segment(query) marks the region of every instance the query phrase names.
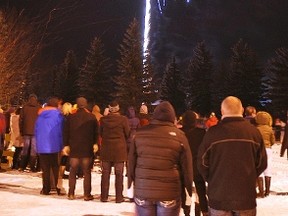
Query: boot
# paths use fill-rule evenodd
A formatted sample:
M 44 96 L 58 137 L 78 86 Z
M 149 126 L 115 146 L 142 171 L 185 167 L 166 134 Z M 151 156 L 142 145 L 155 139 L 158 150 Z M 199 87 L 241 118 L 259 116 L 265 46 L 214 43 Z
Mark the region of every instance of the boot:
M 190 216 L 190 212 L 191 206 L 187 205 L 186 205 L 182 207 L 183 209 L 184 215 L 186 216 Z
M 264 190 L 263 181 L 263 177 L 258 177 L 257 180 L 258 187 L 259 193 L 258 192 L 257 197 L 264 198 Z
M 24 171 L 26 169 L 28 157 L 27 155 L 21 155 L 20 160 L 20 166 L 19 171 Z
M 267 176 L 265 176 L 265 196 L 269 196 L 270 192 L 271 177 Z
M 199 203 L 195 202 L 195 210 L 194 208 L 195 212 L 195 216 L 201 216 L 201 212 L 200 205 Z
M 29 163 L 31 172 L 37 172 L 36 168 L 37 162 L 37 156 L 30 156 L 30 158 Z

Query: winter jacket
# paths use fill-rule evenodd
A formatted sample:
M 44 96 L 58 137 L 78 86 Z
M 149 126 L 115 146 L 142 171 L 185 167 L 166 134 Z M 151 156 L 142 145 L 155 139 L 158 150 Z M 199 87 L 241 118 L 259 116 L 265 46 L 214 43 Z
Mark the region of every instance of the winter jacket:
M 70 147 L 70 158 L 76 158 L 93 157 L 93 145 L 97 143 L 98 139 L 98 123 L 96 117 L 85 108 L 79 108 L 75 113 L 68 115 L 64 125 L 64 145 Z
M 263 138 L 264 142 L 266 148 L 271 148 L 271 147 L 275 142 L 275 137 L 274 132 L 272 128 L 272 118 L 270 114 L 266 112 L 261 111 L 256 114 L 255 120 L 257 124 L 257 128 L 258 128 Z
M 263 139 L 258 129 L 242 117 L 226 117 L 216 125 L 207 131 L 199 148 L 198 157 L 198 169 L 201 174 L 208 183 L 208 194 L 209 204 L 211 208 L 219 210 L 244 210 L 256 208 L 256 195 L 255 184 L 257 177 L 267 168 L 267 157 Z
M 19 125 L 19 115 L 12 113 L 10 119 L 10 125 L 11 141 L 12 145 L 16 147 L 23 147 L 23 139 L 20 134 Z
M 192 163 L 192 157 L 188 142 L 183 131 L 179 129 L 171 122 L 152 119 L 149 125 L 139 128 L 134 137 L 129 153 L 129 183 L 128 188 L 134 181 L 134 194 L 136 198 L 154 201 L 160 201 L 180 199 L 181 195 L 181 178 L 184 179 L 183 185 L 187 190 L 190 196 L 192 195 L 192 182 L 193 178 Z
M 63 148 L 63 122 L 64 118 L 60 111 L 55 107 L 52 107 L 48 106 L 38 111 L 39 115 L 36 121 L 35 126 L 36 149 L 37 153 L 42 154 L 56 153 L 60 152 Z
M 6 122 L 5 115 L 1 113 L 0 114 L 0 135 L 1 135 L 5 134 L 6 130 Z
M 127 161 L 127 140 L 130 134 L 130 130 L 127 118 L 123 116 L 118 113 L 109 113 L 108 115 L 101 118 L 100 121 L 100 135 L 102 139 L 100 157 L 101 161 L 112 162 L 122 162 Z
M 36 99 L 37 98 L 31 97 L 33 98 L 30 98 L 27 104 L 22 107 L 24 108 L 21 109 L 19 121 L 20 133 L 22 136 L 27 135 L 34 135 L 34 128 L 36 120 L 38 116 L 38 112 L 41 107 L 38 103 Z

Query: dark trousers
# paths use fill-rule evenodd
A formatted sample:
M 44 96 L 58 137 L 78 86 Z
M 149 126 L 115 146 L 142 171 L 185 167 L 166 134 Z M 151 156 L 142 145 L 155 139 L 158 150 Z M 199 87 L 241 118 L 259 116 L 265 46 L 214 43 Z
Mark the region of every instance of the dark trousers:
M 134 200 L 135 201 L 136 207 L 137 216 L 178 216 L 180 212 L 181 201 L 180 200 L 162 201 L 155 201 L 155 202 L 144 200 L 138 199 L 136 196 Z
M 44 193 L 49 193 L 51 189 L 51 184 L 57 184 L 58 180 L 59 172 L 59 163 L 58 159 L 59 159 L 58 153 L 52 153 L 50 154 L 39 154 L 40 163 L 42 171 L 43 188 L 42 189 Z M 53 179 L 54 183 L 51 183 L 51 179 L 50 177 L 51 169 L 53 174 Z
M 70 158 L 70 165 L 69 184 L 69 194 L 74 194 L 76 185 L 76 174 L 78 170 L 79 166 L 80 166 L 83 172 L 84 178 L 83 184 L 84 190 L 84 196 L 88 196 L 91 195 L 91 188 L 92 190 L 91 181 L 91 161 L 92 159 L 88 157 L 86 158 L 87 157 L 83 158 Z
M 124 162 L 116 162 L 118 163 L 103 161 L 102 163 L 102 167 L 101 186 L 101 200 L 107 200 L 109 195 L 110 177 L 112 167 L 114 166 L 115 176 L 115 182 L 116 198 L 116 202 L 123 200 L 123 178 L 124 166 Z
M 22 147 L 15 147 L 15 151 L 13 157 L 13 164 L 12 169 L 18 169 L 20 166 L 20 157 L 22 149 Z

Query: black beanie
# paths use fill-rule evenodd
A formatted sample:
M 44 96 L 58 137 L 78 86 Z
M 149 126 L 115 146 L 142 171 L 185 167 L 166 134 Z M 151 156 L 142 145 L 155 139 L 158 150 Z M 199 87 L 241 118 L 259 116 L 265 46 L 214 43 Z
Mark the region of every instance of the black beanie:
M 153 113 L 153 119 L 159 120 L 162 121 L 166 121 L 174 123 L 176 118 L 175 112 L 173 106 L 167 101 L 163 101 L 156 107 Z

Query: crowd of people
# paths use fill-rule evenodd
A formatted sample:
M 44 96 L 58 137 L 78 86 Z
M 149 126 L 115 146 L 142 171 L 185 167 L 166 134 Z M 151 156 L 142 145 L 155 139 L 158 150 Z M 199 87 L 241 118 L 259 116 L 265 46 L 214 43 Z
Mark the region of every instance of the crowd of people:
M 178 121 L 173 106 L 167 101 L 161 101 L 150 114 L 146 105 L 142 104 L 139 108 L 131 106 L 122 111 L 120 105 L 117 101 L 111 101 L 102 114 L 99 106 L 88 107 L 88 102 L 86 98 L 82 97 L 77 98 L 75 106 L 68 102 L 63 103 L 58 97 L 50 97 L 43 106 L 39 105 L 36 94 L 31 94 L 27 102 L 22 108 L 10 109 L 8 117 L 0 112 L 0 119 L 1 157 L 7 141 L 7 148 L 14 151 L 12 168 L 23 172 L 29 168 L 30 172 L 42 171 L 42 184 L 41 195 L 49 195 L 54 188 L 59 196 L 65 194 L 62 184 L 62 180 L 65 170 L 69 172 L 68 199 L 74 201 L 77 176 L 83 176 L 84 201 L 93 200 L 91 171 L 93 167 L 95 158 L 99 158 L 101 162 L 101 189 L 100 202 L 109 202 L 110 175 L 113 167 L 115 175 L 115 203 L 121 203 L 125 201 L 123 193 L 125 174 L 128 178 L 128 190 L 132 192 L 129 201 L 134 201 L 136 208 L 136 214 L 140 216 L 178 216 L 182 207 L 185 216 L 190 215 L 192 194 L 195 190 L 196 200 L 194 210 L 196 216 L 256 215 L 256 199 L 269 196 L 271 181 L 271 148 L 278 140 L 276 132 L 272 128 L 273 120 L 269 112 L 257 111 L 254 106 L 249 106 L 244 109 L 240 99 L 230 95 L 221 102 L 221 119 L 218 119 L 213 111 L 204 123 L 199 125 L 199 117 L 197 113 L 191 110 L 187 110 Z M 285 152 L 288 148 L 288 125 L 284 134 L 280 156 L 283 157 Z M 7 130 L 9 135 L 9 143 L 6 139 Z

